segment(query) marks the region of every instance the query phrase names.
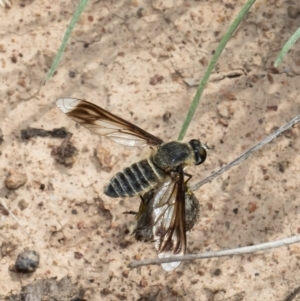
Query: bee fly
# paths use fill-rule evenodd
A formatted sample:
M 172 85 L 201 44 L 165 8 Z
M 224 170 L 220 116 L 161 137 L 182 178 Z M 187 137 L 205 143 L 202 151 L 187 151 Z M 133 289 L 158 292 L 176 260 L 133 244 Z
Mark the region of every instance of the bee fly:
M 76 122 L 96 133 L 105 136 L 122 145 L 134 147 L 148 145 L 157 147 L 150 157 L 133 164 L 119 172 L 113 177 L 105 188 L 104 193 L 112 198 L 140 195 L 142 201 L 136 217 L 136 223 L 134 232 L 137 240 L 146 241 L 154 241 L 159 258 L 184 255 L 186 250 L 186 231 L 193 227 L 199 214 L 199 206 L 198 201 L 187 185 L 187 181 L 184 178 L 184 168 L 189 165 L 199 165 L 205 161 L 208 147 L 199 141 L 194 139 L 186 143 L 175 141 L 165 143 L 160 139 L 123 119 L 112 114 L 96 105 L 86 101 L 73 98 L 63 98 L 56 101 L 58 108 Z M 167 271 L 171 271 L 179 266 L 180 262 L 162 263 L 163 268 Z

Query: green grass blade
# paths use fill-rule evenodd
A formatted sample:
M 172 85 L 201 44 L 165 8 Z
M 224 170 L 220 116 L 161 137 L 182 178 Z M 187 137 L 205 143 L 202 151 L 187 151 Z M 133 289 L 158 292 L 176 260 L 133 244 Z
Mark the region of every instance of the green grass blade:
M 45 82 L 49 80 L 53 75 L 60 61 L 62 55 L 65 49 L 70 36 L 80 16 L 86 5 L 89 0 L 81 0 L 75 12 L 67 29 L 60 47 L 53 62 L 51 67 L 46 76 Z
M 214 68 L 218 59 L 230 38 L 234 32 L 237 27 L 256 0 L 248 0 L 238 15 L 230 26 L 228 30 L 222 39 L 216 50 L 200 84 L 197 90 L 196 94 L 190 107 L 187 115 L 179 135 L 178 140 L 182 140 L 184 137 L 190 124 L 195 113 L 197 107 L 199 103 L 200 99 L 210 75 Z
M 286 54 L 291 48 L 299 38 L 300 36 L 300 29 L 299 27 L 296 31 L 289 39 L 280 52 L 274 64 L 275 67 L 279 67 L 278 66 L 282 61 Z

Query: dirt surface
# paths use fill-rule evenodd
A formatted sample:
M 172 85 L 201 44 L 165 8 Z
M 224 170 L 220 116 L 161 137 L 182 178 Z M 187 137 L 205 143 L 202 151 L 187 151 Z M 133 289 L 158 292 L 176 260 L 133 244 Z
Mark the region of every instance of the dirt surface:
M 300 268 L 300 248 L 298 244 L 256 254 L 182 263 L 174 272 L 165 273 L 160 266 L 149 266 L 136 269 L 127 268 L 133 259 L 156 258 L 156 252 L 152 243 L 136 242 L 129 232 L 134 222 L 133 217 L 122 212 L 138 209 L 139 199 L 111 199 L 103 194 L 103 187 L 117 171 L 147 156 L 151 151 L 147 148 L 134 150 L 119 146 L 78 126 L 55 107 L 56 98 L 71 96 L 86 99 L 138 125 L 166 141 L 176 139 L 197 86 L 225 30 L 241 8 L 244 1 L 184 1 L 177 0 L 155 1 L 90 1 L 72 35 L 55 76 L 43 86 L 43 81 L 62 39 L 78 1 L 53 1 L 13 0 L 11 8 L 0 9 L 0 116 L 1 120 L 0 195 L 32 239 L 27 236 L 6 211 L 0 206 L 0 301 L 12 294 L 19 294 L 22 287 L 44 280 L 69 278 L 85 300 L 174 300 L 227 301 L 283 300 L 299 286 Z M 209 82 L 185 139 L 197 138 L 213 147 L 204 165 L 187 170 L 193 175 L 192 184 L 199 181 L 232 160 L 300 112 L 299 82 L 300 66 L 300 43 L 295 44 L 277 71 L 272 65 L 281 47 L 300 24 L 299 1 L 270 0 L 257 2 L 228 44 Z M 241 164 L 195 192 L 201 206 L 201 216 L 197 224 L 188 234 L 188 254 L 233 248 L 276 240 L 300 233 L 300 153 L 300 127 L 295 127 Z M 50 131 L 64 126 L 72 135 L 69 146 L 73 151 L 67 164 L 56 159 L 64 139 L 49 136 L 21 139 L 21 131 L 30 127 Z M 18 274 L 9 270 L 23 248 L 35 249 L 40 255 L 40 265 L 34 274 Z M 20 173 L 26 183 L 13 190 L 6 189 L 5 182 L 10 173 Z M 71 295 L 60 298 L 70 301 Z M 300 300 L 297 294 L 293 300 Z

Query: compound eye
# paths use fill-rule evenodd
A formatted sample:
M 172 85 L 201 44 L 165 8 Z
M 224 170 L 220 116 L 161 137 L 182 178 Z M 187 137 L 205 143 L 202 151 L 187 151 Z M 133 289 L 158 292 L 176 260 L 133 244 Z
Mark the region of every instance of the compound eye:
M 203 163 L 206 159 L 207 153 L 205 148 L 204 148 L 199 140 L 194 139 L 189 142 L 192 147 L 192 148 L 194 152 L 195 160 L 195 165 L 199 165 Z
M 198 152 L 195 151 L 196 166 L 197 165 L 199 165 L 203 163 L 206 159 L 207 153 L 205 149 L 204 147 L 203 149 L 202 145 L 198 150 Z

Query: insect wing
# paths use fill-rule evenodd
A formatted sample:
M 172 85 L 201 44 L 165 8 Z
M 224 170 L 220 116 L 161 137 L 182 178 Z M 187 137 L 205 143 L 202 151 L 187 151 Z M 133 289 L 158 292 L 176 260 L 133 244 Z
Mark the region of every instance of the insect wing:
M 141 200 L 139 208 L 139 210 L 136 215 L 136 222 L 133 229 L 132 233 L 135 237 L 136 240 L 141 241 L 147 242 L 149 241 L 153 241 L 153 200 L 154 200 L 153 196 L 156 189 L 151 189 L 151 190 L 147 192 L 141 196 Z
M 134 213 L 136 216 L 136 222 L 133 230 L 133 234 L 138 241 L 143 241 L 147 242 L 149 241 L 153 241 L 153 210 L 154 194 L 157 189 L 152 189 L 141 196 L 141 201 L 139 211 Z M 185 188 L 185 221 L 186 231 L 190 231 L 194 226 L 198 219 L 200 215 L 200 210 L 199 201 L 187 185 Z
M 159 258 L 165 258 L 173 256 L 181 256 L 185 254 L 186 248 L 186 236 L 185 213 L 185 191 L 183 170 L 177 174 L 167 179 L 159 186 L 154 195 L 153 210 L 152 216 L 153 218 L 153 237 Z M 181 262 L 162 263 L 163 270 L 171 271 L 178 267 Z
M 156 146 L 162 143 L 163 141 L 140 128 L 119 117 L 116 116 L 96 105 L 87 101 L 74 98 L 63 98 L 57 100 L 56 104 L 58 108 L 76 122 L 96 133 L 102 136 L 105 136 L 118 143 L 127 146 L 132 146 L 132 147 L 148 145 Z

